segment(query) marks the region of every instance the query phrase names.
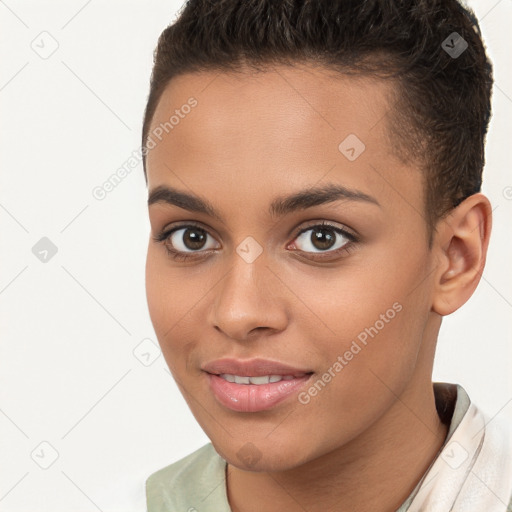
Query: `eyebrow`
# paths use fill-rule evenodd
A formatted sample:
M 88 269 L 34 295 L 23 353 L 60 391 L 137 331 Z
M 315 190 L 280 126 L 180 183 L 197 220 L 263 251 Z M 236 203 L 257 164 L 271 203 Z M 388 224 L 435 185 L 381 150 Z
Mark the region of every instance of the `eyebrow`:
M 358 190 L 350 189 L 335 183 L 329 183 L 322 186 L 304 189 L 287 196 L 281 196 L 274 199 L 269 206 L 269 213 L 271 217 L 282 216 L 297 211 L 340 200 L 364 202 L 376 205 L 381 207 L 380 203 L 373 197 Z M 158 203 L 163 203 L 180 207 L 189 211 L 203 213 L 222 221 L 222 217 L 210 202 L 198 196 L 174 189 L 166 185 L 160 185 L 149 192 L 148 201 L 148 206 Z

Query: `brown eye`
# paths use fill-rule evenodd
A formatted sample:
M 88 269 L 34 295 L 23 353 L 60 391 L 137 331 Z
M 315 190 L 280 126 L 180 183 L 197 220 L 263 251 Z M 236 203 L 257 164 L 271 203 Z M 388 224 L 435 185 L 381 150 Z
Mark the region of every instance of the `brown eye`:
M 311 234 L 310 241 L 313 246 L 321 250 L 326 250 L 332 248 L 336 241 L 336 235 L 332 228 L 326 228 L 322 227 L 313 229 Z
M 344 246 L 353 241 L 353 237 L 341 229 L 330 225 L 323 224 L 309 227 L 301 232 L 294 241 L 294 245 L 300 250 L 304 252 L 310 252 L 314 253 L 323 252 L 333 252 L 344 247 Z
M 175 251 L 180 252 L 197 252 L 201 250 L 216 248 L 216 245 L 210 243 L 210 246 L 207 246 L 208 237 L 213 238 L 204 230 L 195 226 L 185 226 L 174 230 L 166 237 L 166 244 L 170 244 Z

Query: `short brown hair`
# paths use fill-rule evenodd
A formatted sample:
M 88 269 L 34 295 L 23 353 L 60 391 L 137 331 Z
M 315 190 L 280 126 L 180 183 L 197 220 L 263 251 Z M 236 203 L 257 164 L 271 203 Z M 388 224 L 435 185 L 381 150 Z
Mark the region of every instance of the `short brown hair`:
M 146 177 L 146 144 L 150 125 L 162 92 L 173 77 L 190 72 L 205 70 L 234 71 L 249 66 L 257 70 L 273 64 L 293 64 L 299 62 L 313 62 L 346 74 L 354 73 L 393 79 L 396 83 L 392 115 L 388 116 L 389 133 L 395 152 L 403 161 L 416 161 L 425 172 L 425 215 L 430 233 L 438 220 L 463 200 L 481 189 L 485 138 L 491 113 L 492 65 L 486 54 L 477 20 L 473 12 L 456 0 L 189 0 L 184 5 L 176 22 L 168 26 L 160 35 L 155 53 L 148 100 L 144 115 L 142 139 L 144 172 Z M 458 48 L 468 47 L 456 57 L 447 50 L 455 46 L 459 36 Z

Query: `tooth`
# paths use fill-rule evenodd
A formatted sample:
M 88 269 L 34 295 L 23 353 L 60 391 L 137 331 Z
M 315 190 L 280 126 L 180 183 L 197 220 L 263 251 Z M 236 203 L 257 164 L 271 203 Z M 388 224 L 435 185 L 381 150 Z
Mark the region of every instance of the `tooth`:
M 252 376 L 239 376 L 231 374 L 220 374 L 220 377 L 227 381 L 227 382 L 239 384 L 246 384 L 261 385 L 270 383 L 274 383 L 278 382 L 282 380 L 292 380 L 300 377 L 303 375 L 284 375 L 286 376 L 278 375 Z
M 258 376 L 256 377 L 249 377 L 250 383 L 253 384 L 259 385 L 264 384 L 268 384 L 269 382 L 269 376 Z

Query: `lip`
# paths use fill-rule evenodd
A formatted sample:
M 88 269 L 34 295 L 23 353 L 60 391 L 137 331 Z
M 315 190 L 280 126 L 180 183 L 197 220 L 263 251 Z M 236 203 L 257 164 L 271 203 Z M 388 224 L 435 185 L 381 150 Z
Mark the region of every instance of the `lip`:
M 219 402 L 227 408 L 239 412 L 256 412 L 270 409 L 294 395 L 308 382 L 313 374 L 312 370 L 294 367 L 281 363 L 264 359 L 240 360 L 226 358 L 213 361 L 204 365 L 202 369 L 206 372 L 209 383 L 209 388 Z M 282 380 L 278 382 L 259 385 L 231 383 L 222 378 L 219 374 L 229 374 L 241 376 L 286 375 L 295 377 L 289 380 Z
M 241 376 L 287 375 L 295 375 L 311 373 L 313 370 L 295 367 L 282 363 L 270 360 L 258 358 L 247 360 L 242 360 L 231 358 L 223 358 L 206 363 L 202 368 L 207 373 L 219 375 L 222 374 L 231 374 Z

